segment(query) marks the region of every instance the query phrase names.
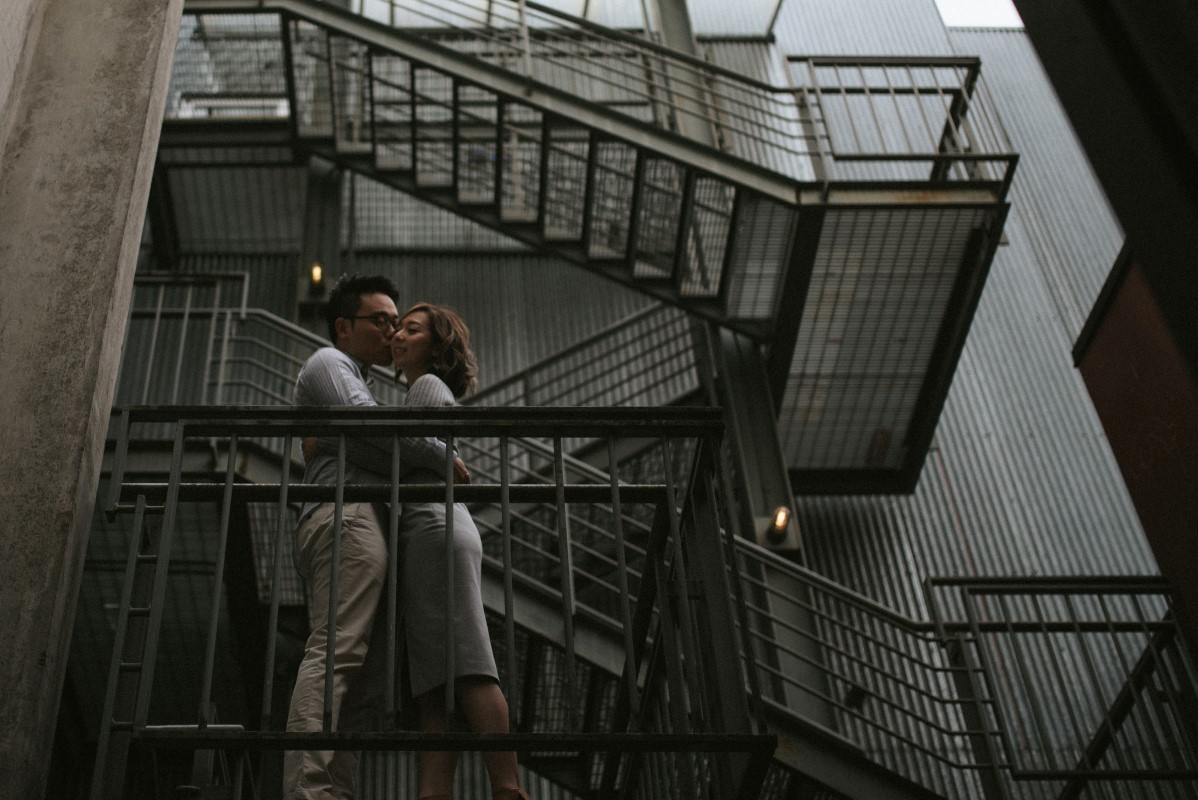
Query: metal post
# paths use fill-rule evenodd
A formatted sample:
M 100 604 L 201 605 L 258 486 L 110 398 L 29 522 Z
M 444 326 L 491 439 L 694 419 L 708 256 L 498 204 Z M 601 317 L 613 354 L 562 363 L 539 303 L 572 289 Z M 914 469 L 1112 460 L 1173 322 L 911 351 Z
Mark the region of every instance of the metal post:
M 452 715 L 454 708 L 455 682 L 455 585 L 454 542 L 454 454 L 453 435 L 446 437 L 445 506 L 446 538 L 445 543 L 446 571 L 445 664 L 446 675 L 445 694 L 445 707 L 447 718 Z

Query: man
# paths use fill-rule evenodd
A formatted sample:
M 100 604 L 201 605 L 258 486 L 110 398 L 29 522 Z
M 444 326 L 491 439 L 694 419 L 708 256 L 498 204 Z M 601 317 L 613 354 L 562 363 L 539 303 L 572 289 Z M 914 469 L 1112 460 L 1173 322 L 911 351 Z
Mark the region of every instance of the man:
M 296 533 L 296 560 L 311 589 L 309 634 L 292 697 L 286 730 L 314 732 L 322 730 L 329 603 L 335 601 L 337 614 L 332 697 L 332 728 L 336 730 L 346 692 L 355 679 L 367 679 L 363 667 L 387 569 L 387 547 L 383 526 L 388 514 L 371 503 L 345 503 L 342 510 L 337 597 L 330 598 L 332 549 L 336 511 L 334 503 L 306 503 L 302 509 Z M 399 292 L 389 277 L 377 276 L 344 276 L 331 290 L 326 314 L 332 347 L 321 348 L 308 359 L 297 378 L 293 402 L 301 406 L 377 406 L 370 389 L 369 366 L 391 364 L 390 342 L 400 322 L 396 304 Z M 354 797 L 358 755 L 352 751 L 286 751 L 284 758 L 284 797 L 288 800 L 309 800 Z M 347 437 L 345 483 L 387 483 L 390 463 L 390 442 Z M 446 445 L 436 438 L 401 438 L 401 458 L 406 466 L 444 470 Z M 334 485 L 337 475 L 336 447 L 321 445 L 305 467 L 304 483 Z M 455 460 L 455 483 L 467 480 L 464 466 Z

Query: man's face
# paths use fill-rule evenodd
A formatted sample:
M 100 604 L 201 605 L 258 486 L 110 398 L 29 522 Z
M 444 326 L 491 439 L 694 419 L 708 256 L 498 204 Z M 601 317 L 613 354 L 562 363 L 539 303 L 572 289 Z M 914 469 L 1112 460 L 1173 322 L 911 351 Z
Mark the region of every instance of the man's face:
M 386 366 L 391 364 L 390 342 L 399 321 L 396 305 L 387 295 L 379 293 L 361 295 L 361 303 L 355 318 L 340 318 L 335 321 L 338 334 L 338 348 L 357 360 L 371 365 Z

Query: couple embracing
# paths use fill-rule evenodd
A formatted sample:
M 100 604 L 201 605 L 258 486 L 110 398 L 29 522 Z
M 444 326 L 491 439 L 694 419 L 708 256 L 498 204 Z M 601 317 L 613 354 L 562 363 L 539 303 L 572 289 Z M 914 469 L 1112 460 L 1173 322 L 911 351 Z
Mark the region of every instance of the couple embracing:
M 397 312 L 398 290 L 389 277 L 345 275 L 331 290 L 326 314 L 331 345 L 313 353 L 301 370 L 295 388 L 296 406 L 374 406 L 369 367 L 393 364 L 409 385 L 407 406 L 448 406 L 474 386 L 476 366 L 466 325 L 450 307 L 417 303 L 402 316 Z M 331 503 L 310 503 L 303 506 L 296 534 L 296 560 L 310 587 L 310 631 L 291 700 L 287 731 L 319 732 L 322 726 L 329 603 L 336 605 L 332 707 L 333 730 L 350 705 L 378 692 L 381 658 L 377 653 L 366 663 L 387 572 L 386 509 L 371 503 L 343 504 L 337 597 L 329 597 L 335 508 Z M 448 729 L 445 711 L 445 505 L 441 503 L 404 503 L 400 513 L 398 590 L 403 608 L 408 670 L 422 730 L 436 733 Z M 481 539 L 467 510 L 460 503 L 454 507 L 455 643 L 455 698 L 472 730 L 484 733 L 508 732 L 508 706 L 499 684 L 481 599 Z M 284 798 L 299 800 L 354 797 L 357 755 L 349 751 L 286 751 L 284 761 Z M 433 436 L 400 438 L 401 482 L 441 482 L 446 462 L 446 444 Z M 384 483 L 391 472 L 390 440 L 381 443 L 347 436 L 346 482 Z M 458 758 L 457 752 L 419 753 L 419 798 L 449 800 Z M 519 784 L 514 752 L 487 752 L 484 759 L 496 800 L 528 800 Z M 331 438 L 305 441 L 305 484 L 334 484 L 337 470 L 337 441 Z M 454 458 L 454 483 L 469 483 L 470 475 L 460 458 Z

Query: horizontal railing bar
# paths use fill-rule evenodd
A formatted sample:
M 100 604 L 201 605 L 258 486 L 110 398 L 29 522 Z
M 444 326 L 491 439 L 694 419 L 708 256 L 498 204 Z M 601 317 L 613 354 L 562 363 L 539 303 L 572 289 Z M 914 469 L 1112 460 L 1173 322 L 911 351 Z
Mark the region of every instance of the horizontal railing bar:
M 292 733 L 253 731 L 181 729 L 175 726 L 145 727 L 134 732 L 135 739 L 153 743 L 162 747 L 224 749 L 341 749 L 423 751 L 455 750 L 462 751 L 524 751 L 573 753 L 582 750 L 594 752 L 712 752 L 773 753 L 777 745 L 777 737 L 766 734 L 728 734 L 626 733 L 591 734 L 565 732 L 540 734 L 514 733 L 505 734 L 348 731 L 329 733 Z
M 1032 770 L 1019 769 L 1005 765 L 1014 780 L 1038 781 L 1066 779 L 1125 780 L 1165 781 L 1174 780 L 1198 779 L 1198 769 L 1144 768 L 1140 769 L 1114 768 L 1107 770 L 1086 769 Z
M 480 400 L 509 388 L 522 386 L 526 379 L 538 372 L 559 363 L 569 356 L 605 341 L 612 335 L 658 313 L 665 313 L 670 308 L 662 305 L 652 305 L 642 310 L 634 313 L 602 329 L 595 334 L 551 355 L 500 381 L 490 385 L 466 401 L 466 405 L 477 405 Z
M 886 720 L 873 720 L 842 706 L 839 711 L 853 717 L 857 723 L 870 727 L 910 747 L 915 751 L 923 754 L 937 762 L 956 769 L 977 769 L 987 766 L 971 762 L 958 761 L 951 758 L 925 744 L 894 733 Z M 810 730 L 814 727 L 809 721 L 795 716 L 793 711 L 774 700 L 763 695 L 762 702 L 775 714 L 783 718 L 796 720 L 805 728 Z M 970 731 L 955 731 L 952 738 L 965 738 L 970 735 Z M 854 749 L 859 749 L 859 745 L 854 744 Z M 840 737 L 835 738 L 840 742 Z
M 518 424 L 522 426 L 519 435 L 540 435 L 537 431 L 548 426 L 568 428 L 570 437 L 576 436 L 575 430 L 583 428 L 617 429 L 624 425 L 632 429 L 649 424 L 667 427 L 687 426 L 696 431 L 717 431 L 721 429 L 721 409 L 713 407 L 688 406 L 684 408 L 612 407 L 575 408 L 530 406 L 510 407 L 480 407 L 464 406 L 442 407 L 246 406 L 233 408 L 187 405 L 129 406 L 131 422 L 176 422 L 187 425 L 223 423 L 231 427 L 258 424 L 328 425 L 332 427 L 348 421 L 372 425 L 397 423 L 416 427 L 427 420 L 429 429 L 438 424 L 471 424 L 491 422 L 497 425 Z M 532 434 L 523 433 L 524 427 L 534 430 Z
M 1083 575 L 1079 576 L 1021 576 L 1001 577 L 939 576 L 928 578 L 924 582 L 931 587 L 963 587 L 976 594 L 980 590 L 990 593 L 1039 593 L 1050 594 L 1073 593 L 1091 593 L 1114 594 L 1125 592 L 1129 589 L 1138 589 L 1146 593 L 1159 593 L 1169 588 L 1169 582 L 1162 576 L 1144 575 L 1121 575 L 1103 576 Z
M 902 614 L 867 597 L 780 556 L 753 542 L 741 539 L 736 542 L 738 550 L 743 557 L 753 558 L 809 584 L 824 590 L 829 594 L 846 603 L 869 612 L 880 619 L 888 621 L 900 627 L 914 632 L 928 635 L 930 641 L 935 641 L 936 626 L 931 622 L 915 620 Z
M 922 67 L 926 66 L 945 67 L 963 67 L 976 68 L 981 66 L 981 59 L 975 56 L 916 56 L 896 55 L 854 56 L 834 55 L 791 55 L 786 57 L 788 62 L 809 62 L 817 66 L 865 66 Z
M 475 484 L 454 486 L 454 500 L 463 503 L 500 502 L 501 484 Z M 528 484 L 513 484 L 507 487 L 512 502 L 555 503 L 556 487 L 552 485 Z M 345 502 L 387 502 L 391 497 L 391 484 L 348 484 L 344 486 Z M 398 488 L 401 502 L 442 502 L 446 495 L 446 486 L 442 484 L 400 484 Z M 237 499 L 249 502 L 269 502 L 277 497 L 281 485 L 268 483 L 234 484 L 231 490 Z M 297 483 L 288 485 L 288 495 L 295 501 L 334 502 L 336 486 Z M 592 503 L 611 498 L 611 491 L 608 485 L 589 485 L 567 484 L 565 488 L 567 502 Z M 223 483 L 203 482 L 181 482 L 178 486 L 181 500 L 194 501 L 218 498 L 225 487 Z M 169 487 L 168 483 L 147 483 L 125 482 L 121 488 L 120 499 L 130 502 L 142 494 L 151 502 L 166 495 Z M 659 503 L 665 499 L 664 487 L 659 485 L 629 485 L 620 489 L 622 499 L 632 503 Z

